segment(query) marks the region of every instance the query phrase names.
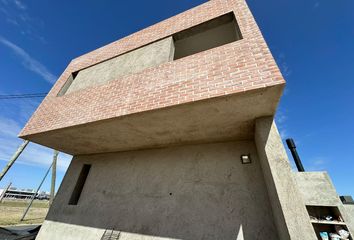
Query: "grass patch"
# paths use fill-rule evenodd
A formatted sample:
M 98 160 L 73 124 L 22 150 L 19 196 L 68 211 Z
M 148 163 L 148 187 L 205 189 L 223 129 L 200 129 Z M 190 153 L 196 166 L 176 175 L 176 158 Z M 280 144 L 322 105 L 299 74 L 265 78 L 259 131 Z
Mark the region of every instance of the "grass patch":
M 29 200 L 25 201 L 26 200 L 4 200 L 0 205 L 0 226 L 14 225 L 19 224 L 39 224 L 43 222 L 48 211 L 48 207 L 49 205 L 48 201 L 40 201 L 36 200 L 32 205 L 26 216 L 24 221 L 19 221 L 22 216 L 29 203 Z
M 1 203 L 0 202 L 0 206 L 11 207 L 24 207 L 24 208 L 28 206 L 29 202 L 29 200 L 6 200 Z M 49 208 L 49 202 L 47 201 L 43 201 L 35 200 L 32 205 L 31 207 L 36 208 Z

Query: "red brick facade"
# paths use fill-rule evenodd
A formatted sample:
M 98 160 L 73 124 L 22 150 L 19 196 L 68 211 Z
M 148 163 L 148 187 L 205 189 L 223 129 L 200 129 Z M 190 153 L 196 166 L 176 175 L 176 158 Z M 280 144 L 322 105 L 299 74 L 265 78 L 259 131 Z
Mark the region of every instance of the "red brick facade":
M 121 116 L 199 100 L 251 90 L 280 84 L 284 84 L 284 80 L 245 1 L 241 0 L 213 0 L 206 3 L 103 47 L 77 58 L 71 62 L 20 134 L 22 137 L 38 133 Z M 129 75 L 103 85 L 91 87 L 58 97 L 57 95 L 71 73 L 145 45 L 224 14 L 233 11 L 244 39 L 151 68 L 146 69 L 139 73 Z

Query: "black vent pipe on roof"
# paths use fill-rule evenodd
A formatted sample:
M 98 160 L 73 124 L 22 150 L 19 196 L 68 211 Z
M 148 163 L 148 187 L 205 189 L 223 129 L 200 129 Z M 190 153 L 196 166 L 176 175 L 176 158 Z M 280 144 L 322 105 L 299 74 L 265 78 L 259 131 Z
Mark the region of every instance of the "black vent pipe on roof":
M 297 152 L 296 147 L 294 140 L 290 138 L 291 139 L 286 139 L 286 142 L 289 149 L 293 157 L 297 168 L 299 172 L 305 172 L 305 170 L 303 166 L 300 158 Z

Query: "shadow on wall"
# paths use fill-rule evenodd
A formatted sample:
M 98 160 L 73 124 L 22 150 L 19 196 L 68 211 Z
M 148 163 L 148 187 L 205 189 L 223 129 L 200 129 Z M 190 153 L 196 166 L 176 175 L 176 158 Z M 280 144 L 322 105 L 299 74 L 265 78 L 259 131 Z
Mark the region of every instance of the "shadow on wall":
M 70 166 L 46 220 L 60 224 L 83 226 L 99 229 L 113 229 L 124 232 L 150 236 L 158 236 L 172 239 L 193 240 L 201 239 L 208 240 L 221 239 L 225 240 L 246 239 L 278 239 L 263 177 L 256 151 L 253 141 L 241 141 L 218 143 L 178 146 L 165 148 L 105 154 L 85 155 L 75 157 Z M 80 197 L 76 205 L 67 204 L 76 186 L 72 184 L 79 181 L 84 164 L 90 164 L 91 168 L 88 174 Z M 240 155 L 246 153 L 252 155 L 252 164 L 241 164 Z M 66 227 L 63 234 L 69 234 Z M 72 233 L 79 234 L 79 230 Z

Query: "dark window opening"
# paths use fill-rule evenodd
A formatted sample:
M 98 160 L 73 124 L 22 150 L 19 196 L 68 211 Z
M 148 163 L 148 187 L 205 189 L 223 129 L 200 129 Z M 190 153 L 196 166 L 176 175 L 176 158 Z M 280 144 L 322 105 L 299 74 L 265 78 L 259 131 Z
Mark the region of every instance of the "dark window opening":
M 198 25 L 188 29 L 182 31 L 173 35 L 175 46 L 175 51 L 174 60 L 178 59 L 223 45 L 242 39 L 239 27 L 236 21 L 235 17 L 233 13 L 229 13 L 221 16 Z
M 73 191 L 69 201 L 69 205 L 77 205 L 78 202 L 82 191 L 86 181 L 88 175 L 91 167 L 92 166 L 88 164 L 84 164 L 82 168 L 79 176 Z
M 57 95 L 57 96 L 61 96 L 65 95 L 65 94 L 78 74 L 80 72 L 78 71 L 74 72 L 69 76 L 69 77 Z

